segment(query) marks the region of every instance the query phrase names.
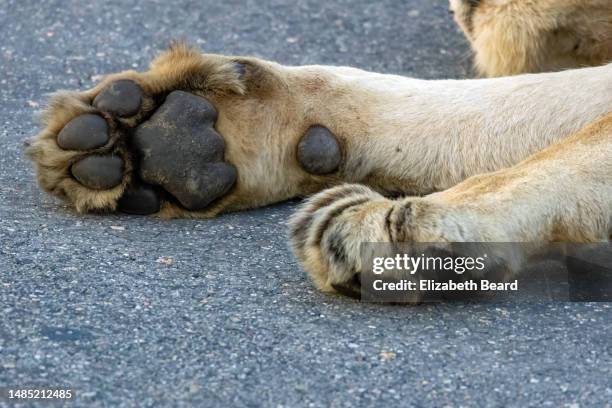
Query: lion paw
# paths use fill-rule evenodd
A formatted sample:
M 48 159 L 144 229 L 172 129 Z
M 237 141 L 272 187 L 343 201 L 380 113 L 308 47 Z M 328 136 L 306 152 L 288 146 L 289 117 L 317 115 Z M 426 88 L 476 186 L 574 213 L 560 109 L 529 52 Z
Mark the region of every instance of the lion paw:
M 237 180 L 237 169 L 225 160 L 225 138 L 214 129 L 218 114 L 211 101 L 200 94 L 244 93 L 246 88 L 241 82 L 244 70 L 238 63 L 229 61 L 205 61 L 199 53 L 179 45 L 154 62 L 152 71 L 145 73 L 128 72 L 114 75 L 93 90 L 81 93 L 73 92 L 60 92 L 53 97 L 44 116 L 46 127 L 30 145 L 27 152 L 36 163 L 39 181 L 43 188 L 68 200 L 81 212 L 90 211 L 118 210 L 136 214 L 158 213 L 163 208 L 179 207 L 188 211 L 201 211 L 227 194 Z M 178 64 L 183 67 L 180 75 L 169 70 L 169 65 Z M 193 89 L 194 94 L 181 89 Z
M 447 260 L 470 256 L 474 257 L 483 256 L 482 270 L 475 271 L 475 277 L 484 276 L 501 280 L 519 270 L 524 259 L 525 247 L 499 239 L 492 239 L 497 232 L 487 228 L 488 222 L 477 223 L 475 214 L 465 207 L 454 206 L 435 196 L 402 198 L 395 200 L 388 199 L 362 185 L 348 184 L 323 191 L 311 197 L 292 218 L 289 231 L 294 253 L 317 287 L 323 291 L 336 292 L 355 298 L 361 298 L 363 281 L 370 281 L 371 276 L 364 276 L 373 257 L 394 258 L 399 254 L 414 257 L 435 257 Z M 398 280 L 411 277 L 402 272 L 393 271 L 390 278 Z M 420 301 L 425 293 L 418 293 L 407 298 L 411 302 Z M 439 277 L 445 276 L 448 271 L 434 268 L 431 272 Z

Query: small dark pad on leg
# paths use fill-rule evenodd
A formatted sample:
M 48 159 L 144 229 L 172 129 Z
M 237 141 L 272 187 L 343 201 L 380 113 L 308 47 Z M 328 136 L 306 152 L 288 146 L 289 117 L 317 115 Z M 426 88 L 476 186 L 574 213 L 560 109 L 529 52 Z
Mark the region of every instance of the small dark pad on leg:
M 138 84 L 131 80 L 119 80 L 112 83 L 96 96 L 93 102 L 94 106 L 102 111 L 109 112 L 121 117 L 130 117 L 134 115 L 139 111 L 142 101 L 143 92 Z
M 76 117 L 67 123 L 57 136 L 57 142 L 60 148 L 67 150 L 88 150 L 104 146 L 109 141 L 108 132 L 108 126 L 105 120 L 98 115 L 92 114 L 85 114 Z
M 137 185 L 128 189 L 118 202 L 118 210 L 130 214 L 143 215 L 147 215 L 155 213 L 159 211 L 161 206 L 161 202 L 159 196 L 152 186 L 146 185 Z
M 83 185 L 92 189 L 100 190 L 113 188 L 121 183 L 123 176 L 123 160 L 118 156 L 105 156 L 93 155 L 85 158 L 72 165 L 71 171 L 74 177 Z
M 175 91 L 168 95 L 164 103 L 146 123 L 138 127 L 134 135 L 133 143 L 141 157 L 139 170 L 141 179 L 148 183 L 161 186 L 172 195 L 188 210 L 200 210 L 206 208 L 210 203 L 226 194 L 236 181 L 236 169 L 224 161 L 225 142 L 213 127 L 218 114 L 212 104 L 204 98 L 182 91 Z
M 299 163 L 303 169 L 312 174 L 319 175 L 328 174 L 337 170 L 341 161 L 341 150 L 338 141 L 331 131 L 321 126 L 312 126 L 301 139 L 297 148 L 297 158 Z

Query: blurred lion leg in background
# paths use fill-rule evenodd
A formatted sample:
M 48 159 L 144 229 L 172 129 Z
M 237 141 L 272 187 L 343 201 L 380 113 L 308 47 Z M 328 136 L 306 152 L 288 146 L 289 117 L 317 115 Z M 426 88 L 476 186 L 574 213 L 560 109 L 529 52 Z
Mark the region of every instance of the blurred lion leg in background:
M 514 75 L 524 73 L 546 72 L 578 67 L 602 65 L 612 61 L 612 1 L 606 0 L 450 0 L 450 9 L 456 21 L 468 39 L 474 52 L 474 65 L 479 75 L 490 77 Z

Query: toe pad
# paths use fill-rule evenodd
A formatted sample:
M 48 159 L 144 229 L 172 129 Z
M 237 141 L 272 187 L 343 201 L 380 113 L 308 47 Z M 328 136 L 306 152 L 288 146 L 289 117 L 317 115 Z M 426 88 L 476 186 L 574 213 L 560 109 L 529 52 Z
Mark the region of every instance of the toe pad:
M 143 93 L 139 85 L 130 80 L 118 80 L 113 82 L 96 96 L 93 102 L 94 106 L 102 111 L 109 112 L 120 117 L 130 117 L 138 113 L 142 102 Z
M 71 170 L 73 176 L 83 185 L 92 189 L 100 190 L 113 188 L 121 183 L 123 176 L 123 160 L 117 156 L 109 156 L 91 155 L 73 164 Z
M 145 185 L 138 185 L 127 190 L 125 194 L 121 198 L 118 203 L 118 209 L 123 212 L 130 214 L 143 215 L 147 215 L 155 213 L 159 211 L 161 206 L 161 202 L 158 194 L 151 186 Z
M 57 137 L 57 142 L 60 148 L 67 150 L 77 150 L 81 151 L 93 149 L 104 146 L 109 141 L 108 132 L 108 126 L 105 120 L 100 116 L 93 114 L 85 114 L 76 117 L 66 124 Z

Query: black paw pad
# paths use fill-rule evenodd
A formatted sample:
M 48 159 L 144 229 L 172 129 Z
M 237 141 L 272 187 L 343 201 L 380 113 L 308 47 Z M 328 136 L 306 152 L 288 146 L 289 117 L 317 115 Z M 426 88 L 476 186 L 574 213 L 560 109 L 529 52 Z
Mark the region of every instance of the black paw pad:
M 128 189 L 118 202 L 118 209 L 123 212 L 130 214 L 143 215 L 147 215 L 155 213 L 159 211 L 161 206 L 161 202 L 159 196 L 152 186 L 144 185 L 137 185 Z
M 93 102 L 94 106 L 102 111 L 111 113 L 121 117 L 130 117 L 135 115 L 139 111 L 142 101 L 143 92 L 138 84 L 131 80 L 119 80 L 112 83 L 96 96 Z
M 123 176 L 123 160 L 117 156 L 108 156 L 92 155 L 81 160 L 72 165 L 71 171 L 73 176 L 83 185 L 92 189 L 100 190 L 113 188 L 121 183 Z
M 342 155 L 339 143 L 336 137 L 327 128 L 320 126 L 311 126 L 299 142 L 297 149 L 297 159 L 302 168 L 309 173 L 317 175 L 322 175 L 331 173 L 337 170 L 340 164 Z
M 139 172 L 142 179 L 148 183 L 161 186 L 176 198 L 185 207 L 190 210 L 202 210 L 212 202 L 226 194 L 236 181 L 237 174 L 235 168 L 224 161 L 225 141 L 213 128 L 218 114 L 213 106 L 204 98 L 182 91 L 175 91 L 168 95 L 164 103 L 146 123 L 138 127 L 134 135 L 134 145 L 141 156 Z
M 108 126 L 105 120 L 98 115 L 92 114 L 85 114 L 76 117 L 67 123 L 57 136 L 57 143 L 62 149 L 69 150 L 88 150 L 98 148 L 105 145 L 109 141 L 108 130 Z

